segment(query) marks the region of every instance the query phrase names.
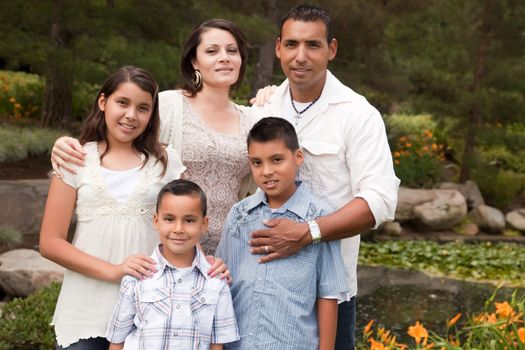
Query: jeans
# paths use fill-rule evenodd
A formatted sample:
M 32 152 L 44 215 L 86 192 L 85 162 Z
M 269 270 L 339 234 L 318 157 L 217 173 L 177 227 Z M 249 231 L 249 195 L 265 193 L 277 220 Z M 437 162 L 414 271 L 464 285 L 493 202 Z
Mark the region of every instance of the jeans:
M 353 350 L 355 346 L 355 336 L 356 314 L 356 297 L 354 296 L 349 301 L 339 304 L 338 309 L 338 319 L 336 337 L 335 350 Z
M 109 347 L 109 342 L 105 338 L 99 337 L 94 338 L 81 339 L 77 342 L 70 345 L 71 346 L 65 347 L 57 346 L 55 350 L 107 350 Z

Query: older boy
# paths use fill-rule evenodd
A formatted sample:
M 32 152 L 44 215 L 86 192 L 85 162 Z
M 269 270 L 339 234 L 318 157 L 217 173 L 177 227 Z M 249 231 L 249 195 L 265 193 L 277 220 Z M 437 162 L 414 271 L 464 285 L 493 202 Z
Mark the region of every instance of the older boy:
M 154 224 L 159 233 L 161 242 L 151 257 L 157 261 L 157 272 L 149 279 L 140 280 L 127 276 L 123 279 L 120 294 L 107 333 L 107 339 L 112 343 L 110 349 L 156 349 L 222 349 L 222 344 L 239 339 L 229 288 L 224 280 L 209 277 L 207 271 L 210 266 L 200 250 L 196 248 L 202 234 L 207 230 L 208 220 L 206 213 L 206 197 L 201 188 L 193 182 L 185 180 L 175 180 L 164 186 L 159 193 Z
M 241 341 L 226 345 L 227 349 L 317 349 L 334 349 L 337 315 L 337 299 L 347 300 L 347 283 L 338 241 L 308 245 L 292 256 L 259 265 L 257 256 L 251 254 L 249 247 L 250 233 L 265 226 L 263 220 L 285 218 L 299 222 L 308 222 L 314 231 L 316 225 L 314 219 L 329 212 L 329 208 L 311 194 L 306 184 L 294 181 L 303 159 L 303 154 L 299 147 L 296 133 L 292 125 L 284 119 L 269 117 L 257 122 L 248 135 L 248 153 L 252 175 L 258 187 L 262 190 L 236 204 L 229 213 L 216 254 L 223 258 L 230 268 L 233 279 L 232 293 L 235 311 L 239 324 Z

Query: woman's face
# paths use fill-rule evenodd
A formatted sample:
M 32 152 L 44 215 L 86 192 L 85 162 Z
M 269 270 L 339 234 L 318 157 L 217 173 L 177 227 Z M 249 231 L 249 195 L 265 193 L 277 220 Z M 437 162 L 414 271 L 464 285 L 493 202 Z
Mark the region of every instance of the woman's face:
M 237 82 L 242 61 L 238 46 L 234 36 L 230 32 L 212 27 L 201 34 L 201 43 L 197 46 L 196 53 L 196 57 L 193 63 L 194 69 L 199 70 L 202 76 L 203 83 L 203 87 L 208 86 L 228 89 Z

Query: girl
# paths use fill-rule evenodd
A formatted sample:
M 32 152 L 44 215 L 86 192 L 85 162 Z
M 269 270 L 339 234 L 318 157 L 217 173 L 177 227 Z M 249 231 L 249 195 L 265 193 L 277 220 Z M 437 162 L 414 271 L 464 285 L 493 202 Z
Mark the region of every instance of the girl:
M 141 279 L 153 275 L 155 263 L 148 256 L 158 243 L 158 235 L 154 229 L 152 220 L 157 193 L 163 185 L 173 179 L 179 178 L 184 168 L 176 152 L 171 148 L 163 149 L 158 141 L 160 122 L 158 103 L 158 87 L 152 76 L 145 70 L 129 66 L 121 68 L 104 83 L 85 122 L 79 141 L 83 146 L 85 153 L 85 166 L 76 168 L 76 174 L 64 170 L 62 178 L 52 176 L 40 236 L 41 255 L 67 268 L 52 323 L 55 327 L 58 349 L 107 349 L 109 344 L 104 338 L 107 324 L 118 294 L 120 280 L 127 274 Z M 67 241 L 68 228 L 76 206 L 77 223 L 73 243 Z
M 238 106 L 230 100 L 230 91 L 241 84 L 246 65 L 247 55 L 247 45 L 243 34 L 234 23 L 221 19 L 212 19 L 198 25 L 190 34 L 184 46 L 181 61 L 182 82 L 179 90 L 171 90 L 160 93 L 161 141 L 174 146 L 178 150 L 187 169 L 183 177 L 197 183 L 207 194 L 209 206 L 209 229 L 201 241 L 204 251 L 212 255 L 219 241 L 223 223 L 230 208 L 246 194 L 249 182 L 242 179 L 249 174 L 246 145 L 246 137 L 253 123 L 242 106 Z M 76 140 L 69 138 L 62 138 L 57 141 L 53 150 L 52 160 L 55 170 L 59 172 L 58 167 L 71 168 L 66 159 L 79 164 L 82 157 L 82 149 Z

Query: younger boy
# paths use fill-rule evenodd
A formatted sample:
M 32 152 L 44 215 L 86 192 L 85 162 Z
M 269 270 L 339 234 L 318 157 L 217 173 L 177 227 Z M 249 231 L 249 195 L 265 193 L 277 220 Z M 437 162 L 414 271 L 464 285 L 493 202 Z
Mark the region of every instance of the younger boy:
M 111 342 L 110 349 L 160 349 L 223 349 L 221 344 L 234 341 L 239 339 L 229 288 L 224 280 L 209 277 L 207 271 L 210 267 L 203 254 L 196 246 L 208 225 L 206 198 L 201 188 L 193 182 L 185 180 L 175 180 L 164 186 L 158 194 L 154 224 L 159 233 L 161 242 L 151 257 L 157 261 L 157 271 L 152 278 L 141 280 L 128 276 L 123 277 L 120 294 L 107 331 L 107 339 Z
M 264 227 L 263 220 L 278 218 L 287 218 L 300 222 L 307 221 L 314 231 L 316 217 L 328 214 L 328 207 L 312 195 L 305 183 L 295 182 L 297 171 L 303 161 L 303 154 L 299 147 L 294 127 L 284 119 L 271 117 L 260 120 L 250 131 L 247 139 L 250 168 L 255 182 L 261 190 L 236 204 L 231 210 L 226 221 L 216 255 L 223 258 L 230 269 L 233 280 L 232 295 L 241 337 L 240 341 L 226 345 L 226 349 L 285 349 L 289 350 L 334 349 L 337 319 L 337 299 L 346 300 L 348 290 L 339 242 L 319 242 L 320 238 L 294 255 L 283 259 L 278 259 L 265 264 L 259 263 L 256 255 L 251 255 L 249 247 L 250 233 Z

